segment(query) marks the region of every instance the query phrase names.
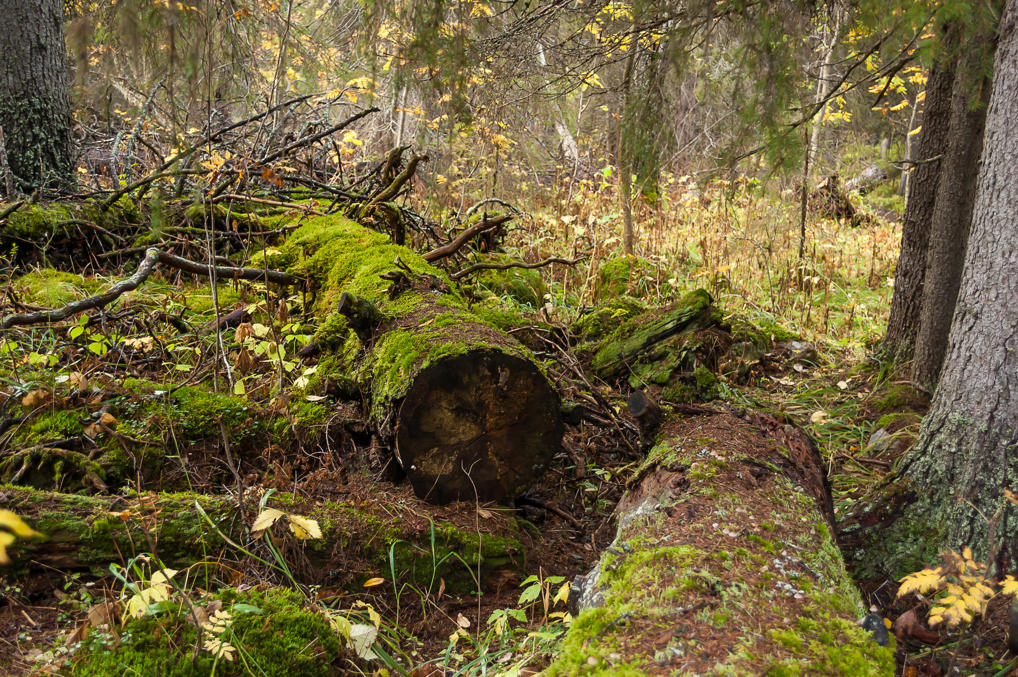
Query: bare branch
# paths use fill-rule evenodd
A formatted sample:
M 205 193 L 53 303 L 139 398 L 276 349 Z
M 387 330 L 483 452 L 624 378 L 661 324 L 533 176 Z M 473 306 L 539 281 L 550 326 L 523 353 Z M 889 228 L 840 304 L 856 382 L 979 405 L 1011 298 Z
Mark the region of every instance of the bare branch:
M 0 323 L 0 328 L 6 329 L 18 326 L 61 321 L 80 312 L 103 307 L 111 303 L 124 294 L 137 288 L 149 277 L 158 264 L 163 264 L 186 272 L 211 277 L 215 275 L 217 279 L 240 279 L 271 282 L 282 285 L 292 285 L 302 280 L 282 272 L 251 268 L 241 268 L 226 266 L 210 266 L 185 259 L 150 247 L 137 270 L 132 276 L 114 284 L 104 293 L 69 303 L 61 308 L 6 316 Z

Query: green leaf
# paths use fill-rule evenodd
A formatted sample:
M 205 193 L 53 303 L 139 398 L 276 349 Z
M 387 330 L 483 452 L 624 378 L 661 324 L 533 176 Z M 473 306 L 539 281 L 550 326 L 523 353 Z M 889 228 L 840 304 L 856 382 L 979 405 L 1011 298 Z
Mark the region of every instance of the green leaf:
M 254 605 L 243 603 L 236 603 L 232 606 L 231 611 L 236 614 L 254 614 L 259 615 L 263 613 L 262 609 Z
M 539 597 L 542 587 L 540 583 L 535 583 L 524 590 L 520 596 L 519 605 L 524 605 L 529 604 L 536 600 Z

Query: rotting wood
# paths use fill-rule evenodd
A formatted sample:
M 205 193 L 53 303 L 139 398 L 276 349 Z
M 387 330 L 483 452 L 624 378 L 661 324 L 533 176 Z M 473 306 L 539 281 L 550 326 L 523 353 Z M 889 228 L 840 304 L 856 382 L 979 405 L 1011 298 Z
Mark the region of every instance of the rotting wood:
M 13 510 L 44 537 L 37 540 L 18 540 L 10 549 L 17 569 L 106 570 L 111 562 L 123 563 L 140 554 L 154 555 L 166 566 L 177 568 L 200 563 L 224 563 L 246 558 L 245 550 L 270 559 L 274 557 L 249 530 L 258 509 L 254 502 L 246 501 L 240 514 L 237 497 L 162 493 L 103 496 L 82 496 L 0 484 L 0 508 Z M 497 513 L 479 527 L 471 523 L 463 527 L 437 518 L 433 523 L 413 510 L 395 517 L 384 501 L 316 503 L 281 493 L 268 500 L 268 506 L 318 521 L 324 535 L 321 539 L 299 540 L 287 531 L 284 520 L 271 530 L 276 548 L 291 570 L 302 582 L 359 588 L 366 578 L 390 570 L 389 555 L 392 548 L 396 576 L 404 580 L 429 582 L 432 576 L 443 576 L 449 589 L 470 590 L 479 566 L 483 583 L 521 574 L 527 557 L 523 546 L 516 537 L 517 527 L 513 518 Z
M 656 442 L 616 509 L 617 535 L 593 570 L 575 581 L 569 599 L 576 617 L 562 644 L 561 653 L 543 675 L 684 673 L 765 674 L 808 667 L 811 673 L 837 675 L 893 675 L 894 654 L 857 625 L 865 613 L 833 537 L 831 506 L 822 459 L 807 436 L 767 415 L 720 413 L 707 417 L 667 416 Z
M 354 382 L 365 397 L 370 422 L 383 442 L 390 446 L 418 496 L 437 503 L 459 500 L 505 501 L 535 482 L 560 446 L 563 430 L 559 396 L 524 345 L 475 316 L 451 280 L 419 254 L 391 242 L 390 237 L 338 216 L 313 219 L 292 234 L 282 249 L 290 264 L 290 274 L 309 277 L 318 286 L 315 310 L 321 325 L 302 357 L 318 356 L 317 383 L 328 392 L 329 382 Z

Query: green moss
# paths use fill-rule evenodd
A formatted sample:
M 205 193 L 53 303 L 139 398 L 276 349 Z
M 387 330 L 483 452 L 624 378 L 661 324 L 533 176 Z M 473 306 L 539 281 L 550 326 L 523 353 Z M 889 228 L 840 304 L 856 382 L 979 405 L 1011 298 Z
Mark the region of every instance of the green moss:
M 609 374 L 625 364 L 630 364 L 650 347 L 676 334 L 691 332 L 717 323 L 720 319 L 709 294 L 703 290 L 696 290 L 683 297 L 675 306 L 664 312 L 652 311 L 626 321 L 601 342 L 592 362 L 592 368 L 602 374 Z
M 6 224 L 0 230 L 0 235 L 19 238 L 27 240 L 42 241 L 56 234 L 63 234 L 66 230 L 68 221 L 75 217 L 69 206 L 57 203 L 35 204 L 24 205 L 9 216 Z
M 43 268 L 26 274 L 16 279 L 13 283 L 20 299 L 27 304 L 55 308 L 97 293 L 104 287 L 101 283 L 93 279 L 87 279 L 80 275 L 47 268 Z
M 548 290 L 538 269 L 511 268 L 504 270 L 484 270 L 475 275 L 475 289 L 484 290 L 497 297 L 505 297 L 519 304 L 536 309 L 544 303 L 544 298 Z M 490 254 L 476 257 L 471 263 L 484 263 L 505 264 L 513 261 L 513 257 L 503 254 Z
M 323 614 L 313 609 L 305 609 L 301 597 L 294 591 L 272 588 L 264 591 L 221 591 L 217 596 L 223 603 L 223 610 L 232 611 L 232 620 L 222 636 L 239 652 L 233 661 L 215 660 L 215 656 L 200 647 L 198 632 L 190 617 L 190 607 L 173 600 L 162 613 L 128 621 L 122 630 L 118 642 L 105 633 L 93 632 L 74 656 L 71 674 L 92 677 L 121 677 L 125 674 L 160 675 L 167 677 L 187 677 L 212 674 L 229 675 L 256 674 L 271 677 L 286 677 L 293 675 L 320 677 L 337 674 L 344 656 L 343 642 Z M 206 598 L 198 604 L 207 605 L 212 599 Z M 207 632 L 201 639 L 206 641 L 210 636 Z
M 220 423 L 224 424 L 233 440 L 249 439 L 264 432 L 264 422 L 250 402 L 242 397 L 212 392 L 201 386 L 186 386 L 177 388 L 170 394 L 166 388 L 154 383 L 138 379 L 124 379 L 124 388 L 136 397 L 124 407 L 129 416 L 146 421 L 148 427 L 153 425 L 165 427 L 176 436 L 190 440 L 221 436 Z M 162 391 L 165 396 L 154 396 L 156 391 Z
M 670 275 L 659 269 L 644 258 L 627 255 L 604 259 L 597 268 L 594 289 L 594 300 L 599 305 L 620 299 L 625 296 L 640 298 L 651 296 L 669 296 L 673 290 L 669 282 L 665 281 Z
M 24 437 L 17 438 L 22 445 L 26 446 L 43 442 L 66 438 L 82 433 L 83 426 L 78 417 L 86 412 L 71 410 L 50 410 L 41 413 L 34 418 Z

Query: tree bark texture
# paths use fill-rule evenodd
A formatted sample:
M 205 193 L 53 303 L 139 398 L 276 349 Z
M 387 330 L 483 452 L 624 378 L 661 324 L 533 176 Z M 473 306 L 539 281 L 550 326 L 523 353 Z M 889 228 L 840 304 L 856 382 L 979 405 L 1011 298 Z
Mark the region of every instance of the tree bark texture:
M 526 348 L 470 312 L 465 301 L 448 277 L 410 249 L 392 244 L 388 237 L 337 216 L 314 219 L 290 236 L 284 248 L 293 272 L 318 281 L 316 313 L 323 321 L 313 341 L 320 351 L 319 377 L 355 383 L 367 401 L 370 421 L 393 450 L 418 495 L 437 504 L 455 500 L 503 501 L 511 498 L 541 475 L 547 461 L 559 450 L 563 432 L 559 396 Z
M 832 536 L 830 495 L 820 454 L 807 436 L 768 415 L 718 413 L 688 418 L 668 414 L 655 443 L 616 509 L 617 536 L 593 570 L 575 581 L 569 598 L 577 615 L 563 641 L 561 654 L 543 674 L 790 674 L 804 668 L 814 675 L 893 675 L 894 656 L 856 624 L 865 613 Z
M 970 238 L 944 367 L 934 399 L 915 446 L 900 469 L 900 477 L 912 481 L 918 501 L 910 510 L 911 521 L 940 545 L 959 549 L 968 544 L 981 558 L 989 558 L 1005 570 L 1013 569 L 1018 553 L 1018 507 L 1003 499 L 1003 492 L 1018 485 L 1018 278 L 1018 185 L 1013 178 L 1018 161 L 1018 119 L 1012 114 L 1018 104 L 1018 1 L 1009 0 L 1002 19 Z
M 947 151 L 954 77 L 954 63 L 934 63 L 927 83 L 922 126 L 913 154 L 916 162 L 908 182 L 909 187 L 902 227 L 902 236 L 888 326 L 883 342 L 883 352 L 894 361 L 907 362 L 912 359 L 919 322 L 924 285 L 931 224 L 941 169 L 941 157 Z
M 994 36 L 982 36 L 960 64 L 957 70 L 952 98 L 948 145 L 941 168 L 931 223 L 918 332 L 912 369 L 912 380 L 933 390 L 942 366 L 961 278 L 972 215 L 986 115 L 986 103 L 989 92 L 989 80 L 982 72 L 987 51 L 992 54 Z
M 18 189 L 28 192 L 40 187 L 55 188 L 67 186 L 72 180 L 70 144 L 70 109 L 68 91 L 67 60 L 62 29 L 63 3 L 59 0 L 0 0 L 0 126 L 3 130 L 9 166 Z

